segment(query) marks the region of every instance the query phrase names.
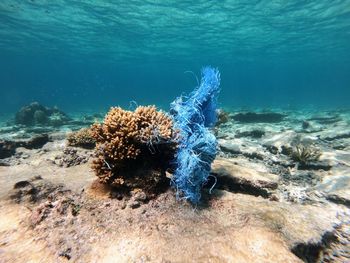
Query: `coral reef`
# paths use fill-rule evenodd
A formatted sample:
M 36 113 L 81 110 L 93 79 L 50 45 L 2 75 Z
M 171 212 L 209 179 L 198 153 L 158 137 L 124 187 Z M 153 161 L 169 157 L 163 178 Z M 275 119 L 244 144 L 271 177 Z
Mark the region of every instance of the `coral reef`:
M 172 180 L 174 185 L 178 191 L 178 195 L 182 195 L 186 199 L 193 203 L 198 203 L 201 196 L 201 189 L 203 185 L 207 180 L 210 172 L 212 162 L 215 158 L 217 151 L 217 142 L 215 137 L 208 127 L 214 127 L 217 120 L 217 115 L 216 111 L 220 80 L 220 75 L 218 70 L 210 67 L 206 67 L 202 69 L 202 77 L 200 86 L 194 90 L 186 100 L 182 97 L 177 98 L 171 105 L 171 112 L 174 116 L 175 126 L 180 132 L 179 146 L 174 163 L 175 163 L 176 169 Z
M 83 128 L 79 130 L 68 134 L 67 137 L 67 142 L 68 146 L 79 147 L 89 149 L 91 149 L 95 147 L 96 140 L 93 137 L 90 128 Z
M 41 125 L 45 125 L 58 126 L 63 125 L 69 121 L 70 119 L 66 114 L 57 108 L 49 108 L 42 105 L 37 102 L 34 102 L 29 105 L 23 107 L 16 113 L 15 118 L 15 123 L 27 126 Z
M 112 108 L 106 116 L 102 124 L 94 124 L 91 129 L 92 135 L 96 141 L 96 158 L 93 162 L 93 168 L 100 181 L 113 186 L 125 188 L 129 190 L 139 188 L 150 194 L 154 193 L 159 185 L 166 181 L 165 171 L 168 169 L 176 147 L 175 141 L 176 133 L 173 129 L 173 123 L 171 118 L 161 111 L 157 111 L 156 106 L 139 106 L 134 112 L 125 110 L 119 107 Z

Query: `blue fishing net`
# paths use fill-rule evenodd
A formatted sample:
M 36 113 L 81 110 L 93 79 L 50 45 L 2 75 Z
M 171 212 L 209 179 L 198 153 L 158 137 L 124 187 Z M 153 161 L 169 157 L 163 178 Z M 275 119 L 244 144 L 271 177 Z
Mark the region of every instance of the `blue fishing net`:
M 173 183 L 177 190 L 178 195 L 194 203 L 198 203 L 201 196 L 201 188 L 206 181 L 210 173 L 211 165 L 217 153 L 217 141 L 215 137 L 209 129 L 215 125 L 217 118 L 216 112 L 220 81 L 220 74 L 218 70 L 211 67 L 204 67 L 201 73 L 202 74 L 200 86 L 195 89 L 188 97 L 180 97 L 171 103 L 171 113 L 174 119 L 174 125 L 179 131 L 179 146 L 176 154 L 174 163 L 176 167 L 173 178 Z

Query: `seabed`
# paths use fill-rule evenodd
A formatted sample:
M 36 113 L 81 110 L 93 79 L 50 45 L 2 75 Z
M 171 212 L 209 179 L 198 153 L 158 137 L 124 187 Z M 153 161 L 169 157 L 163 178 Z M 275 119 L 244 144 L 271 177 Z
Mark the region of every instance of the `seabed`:
M 1 156 L 0 163 L 0 262 L 232 262 L 349 262 L 350 256 L 350 110 L 317 111 L 311 110 L 254 110 L 249 112 L 236 109 L 227 109 L 221 112 L 220 124 L 213 129 L 219 141 L 219 153 L 213 164 L 210 179 L 204 189 L 201 204 L 194 206 L 182 200 L 177 200 L 173 189 L 168 189 L 155 198 L 150 200 L 137 190 L 128 197 L 118 194 L 96 181 L 96 177 L 90 167 L 94 150 L 67 146 L 67 134 L 71 131 L 86 127 L 103 118 L 104 114 L 76 114 L 69 122 L 59 126 L 35 126 L 27 127 L 16 125 L 8 117 L 3 117 L 0 129 Z M 301 156 L 297 149 L 307 150 L 311 155 Z M 8 152 L 4 150 L 4 141 L 11 146 Z

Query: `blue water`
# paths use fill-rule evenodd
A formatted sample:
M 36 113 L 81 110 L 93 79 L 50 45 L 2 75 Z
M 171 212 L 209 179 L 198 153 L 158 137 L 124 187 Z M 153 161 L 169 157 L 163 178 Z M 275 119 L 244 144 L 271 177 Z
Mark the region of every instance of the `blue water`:
M 49 106 L 56 105 L 66 111 L 93 110 L 105 109 L 113 105 L 128 106 L 131 100 L 141 104 L 155 104 L 166 109 L 170 101 L 183 92 L 188 92 L 196 85 L 202 65 L 211 65 L 219 68 L 222 80 L 220 102 L 223 107 L 280 107 L 284 108 L 323 107 L 337 108 L 350 106 L 350 1 L 330 0 L 308 1 L 241 1 L 237 0 L 217 1 L 138 1 L 134 0 L 122 1 L 17 0 L 1 0 L 0 5 L 0 85 L 1 97 L 0 112 L 12 112 L 33 100 Z

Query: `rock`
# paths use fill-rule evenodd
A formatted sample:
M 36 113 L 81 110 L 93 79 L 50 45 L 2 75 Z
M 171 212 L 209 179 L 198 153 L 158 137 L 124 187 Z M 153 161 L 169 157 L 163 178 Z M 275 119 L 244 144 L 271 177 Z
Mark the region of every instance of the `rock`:
M 323 162 L 314 161 L 316 162 L 301 163 L 298 165 L 298 169 L 305 170 L 320 170 L 329 171 L 332 167 L 331 165 Z
M 38 102 L 34 102 L 29 105 L 22 107 L 16 114 L 15 119 L 15 123 L 27 126 L 41 125 L 45 125 L 60 126 L 67 123 L 70 119 L 66 114 L 55 107 L 53 108 L 49 108 L 39 104 Z
M 134 194 L 133 198 L 135 201 L 139 201 L 143 202 L 147 200 L 147 195 L 142 191 L 138 191 Z
M 20 124 L 28 126 L 36 124 L 36 120 L 35 120 L 34 116 L 36 112 L 42 112 L 45 116 L 47 109 L 43 106 L 38 103 L 39 102 L 34 102 L 29 105 L 22 107 L 16 114 L 15 118 L 15 122 L 16 124 Z
M 217 184 L 216 188 L 228 190 L 234 192 L 242 192 L 255 195 L 260 195 L 264 197 L 269 197 L 270 191 L 276 189 L 278 185 L 279 176 L 274 174 L 261 172 L 245 167 L 240 166 L 236 164 L 233 160 L 217 158 L 212 165 L 212 172 L 217 178 Z
M 51 202 L 48 201 L 41 204 L 37 207 L 35 208 L 30 217 L 30 224 L 33 228 L 36 226 L 46 218 L 47 218 L 49 214 L 51 211 L 52 206 Z
M 63 154 L 56 156 L 54 162 L 57 165 L 63 167 L 70 167 L 80 165 L 85 163 L 89 161 L 90 157 L 92 156 L 92 152 L 82 150 L 77 148 L 67 147 L 63 149 Z
M 217 112 L 217 119 L 216 126 L 218 126 L 222 124 L 226 123 L 230 121 L 230 117 L 228 112 L 222 109 L 218 109 Z
M 306 130 L 306 129 L 310 128 L 311 125 L 310 122 L 306 121 L 303 121 L 302 124 L 302 129 Z
M 11 141 L 6 141 L 0 140 L 0 159 L 2 159 L 10 157 L 15 154 L 15 151 L 17 147 L 16 143 L 15 143 Z
M 311 121 L 315 121 L 321 124 L 332 124 L 338 122 L 342 120 L 339 116 L 316 116 L 312 117 L 306 120 Z
M 71 248 L 67 248 L 65 249 L 60 252 L 59 251 L 59 256 L 62 257 L 66 258 L 68 260 L 72 259 L 71 258 L 71 254 L 72 250 L 71 252 L 72 249 Z
M 226 206 L 235 207 L 235 211 L 240 211 L 253 221 L 257 220 L 264 225 L 268 227 L 271 231 L 280 233 L 290 249 L 300 258 L 308 262 L 322 262 L 323 252 L 332 242 L 337 242 L 332 238 L 335 234 L 339 223 L 338 214 L 344 213 L 335 206 L 327 205 L 320 206 L 308 205 L 291 204 L 279 202 L 272 202 L 266 199 L 257 198 L 252 196 L 239 194 L 233 194 L 223 191 L 219 191 L 220 198 L 217 202 Z
M 48 134 L 39 134 L 41 135 L 37 135 L 31 138 L 27 141 L 24 141 L 23 144 L 20 143 L 21 146 L 26 148 L 29 149 L 36 149 L 40 148 L 46 144 L 48 141 L 49 143 L 49 138 Z
M 17 182 L 9 193 L 8 196 L 9 199 L 15 201 L 16 203 L 20 203 L 25 202 L 34 203 L 47 198 L 49 194 L 57 190 L 62 189 L 62 185 L 56 185 L 48 181 L 43 179 L 39 176 L 36 176 L 31 179 Z
M 350 175 L 341 175 L 337 176 L 326 176 L 321 183 L 314 188 L 315 190 L 323 192 L 326 196 L 327 199 L 331 201 L 336 203 L 346 205 L 344 206 L 350 207 Z
M 271 153 L 275 155 L 278 154 L 279 151 L 278 148 L 272 145 L 264 145 L 267 150 Z
M 16 148 L 21 147 L 23 147 L 29 149 L 36 149 L 40 148 L 49 141 L 49 137 L 48 134 L 40 134 L 28 139 L 22 140 L 6 141 L 0 140 L 0 159 L 6 158 L 10 157 L 15 154 L 16 150 Z
M 323 140 L 330 141 L 342 139 L 346 139 L 350 138 L 350 132 L 344 132 L 346 133 L 342 133 L 332 136 L 323 138 L 325 139 Z
M 257 139 L 261 138 L 265 135 L 265 131 L 261 130 L 253 130 L 249 131 L 246 131 L 237 133 L 235 136 L 237 138 L 245 137 L 249 137 Z
M 0 160 L 0 166 L 11 166 L 11 162 L 10 162 L 7 160 Z
M 222 151 L 231 153 L 232 154 L 240 154 L 241 152 L 239 144 L 237 144 L 231 141 L 232 140 L 219 139 L 218 142 L 220 147 Z
M 46 113 L 42 110 L 36 110 L 34 113 L 34 114 L 33 118 L 35 123 L 39 124 L 43 124 L 47 123 L 47 118 Z
M 291 130 L 286 130 L 288 131 L 278 132 L 272 132 L 268 134 L 265 135 L 261 142 L 265 147 L 268 146 L 273 146 L 280 150 L 281 152 L 281 148 L 290 146 L 291 143 L 297 136 L 296 132 Z
M 61 126 L 67 123 L 70 119 L 67 115 L 62 112 L 58 111 L 59 112 L 53 112 L 48 118 L 50 126 L 51 125 L 56 127 Z
M 249 112 L 245 113 L 239 113 L 232 116 L 232 119 L 239 122 L 244 123 L 274 123 L 281 122 L 286 116 L 286 115 L 278 113 L 262 113 Z
M 133 209 L 138 208 L 140 207 L 141 203 L 137 201 L 133 200 L 131 200 L 128 204 L 129 207 Z

